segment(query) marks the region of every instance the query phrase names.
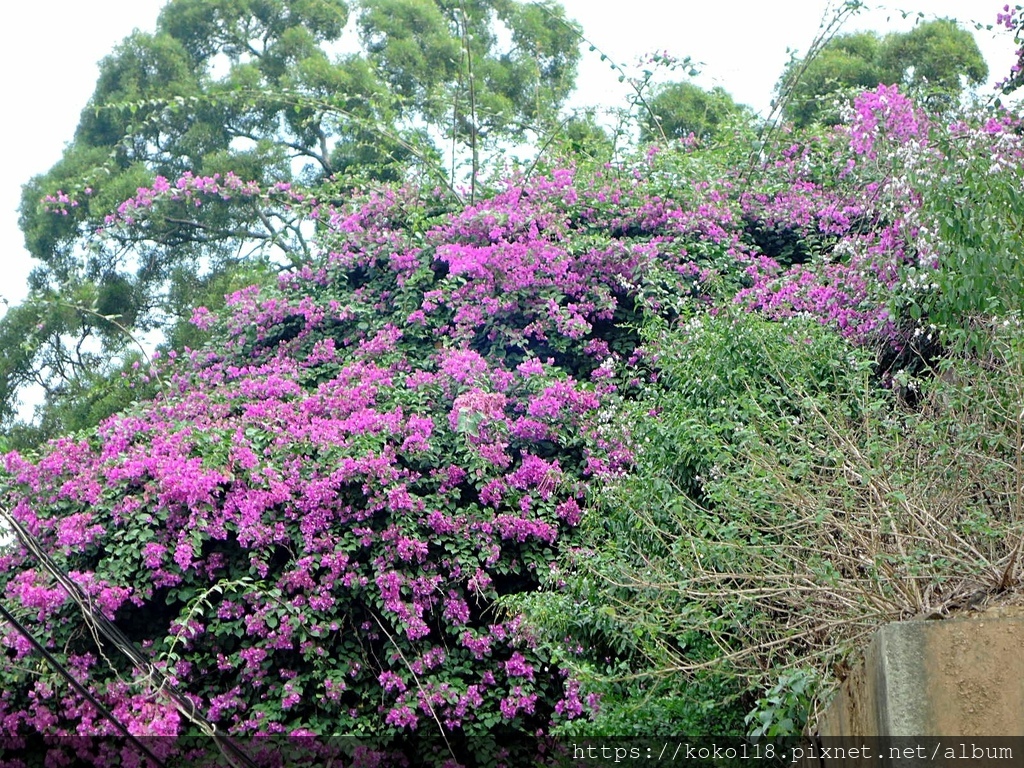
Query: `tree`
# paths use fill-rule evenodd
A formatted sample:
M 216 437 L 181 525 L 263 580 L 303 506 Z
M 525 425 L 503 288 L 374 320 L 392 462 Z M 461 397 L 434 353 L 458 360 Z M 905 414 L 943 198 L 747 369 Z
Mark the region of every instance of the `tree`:
M 948 107 L 952 105 L 966 85 L 977 86 L 988 77 L 988 67 L 971 33 L 959 27 L 954 20 L 940 19 L 917 26 L 907 34 L 888 34 L 881 51 L 881 63 L 886 74 L 897 79 L 892 81 L 920 90 L 927 105 Z
M 840 121 L 835 111 L 827 111 L 826 106 L 829 96 L 844 88 L 870 89 L 884 80 L 877 62 L 880 40 L 878 35 L 872 32 L 836 36 L 825 45 L 815 58 L 808 62 L 796 60 L 790 64 L 778 86 L 780 94 L 789 93 L 784 112 L 785 117 L 799 126 L 806 126 L 818 120 L 831 123 Z
M 522 139 L 528 132 L 548 129 L 574 84 L 580 30 L 551 5 L 503 0 L 380 0 L 365 3 L 359 19 L 360 34 L 370 62 L 380 71 L 391 92 L 400 97 L 400 112 L 418 117 L 443 132 L 450 141 L 464 143 L 471 151 L 471 183 L 475 182 L 481 143 L 499 137 Z M 511 39 L 507 48 L 499 42 L 502 35 Z
M 551 154 L 580 161 L 586 158 L 601 163 L 610 161 L 614 155 L 616 146 L 615 138 L 599 123 L 594 109 L 590 108 L 569 115 L 551 136 L 547 150 Z
M 828 125 L 840 122 L 840 116 L 833 105 L 834 100 L 847 92 L 873 88 L 880 84 L 898 84 L 917 93 L 931 109 L 947 109 L 954 105 L 965 87 L 981 84 L 988 75 L 988 68 L 973 36 L 950 19 L 939 19 L 919 24 L 907 33 L 891 33 L 883 37 L 873 32 L 862 32 L 839 35 L 831 39 L 813 59 L 796 59 L 789 64 L 777 87 L 780 97 L 785 99 L 784 116 L 800 127 L 818 122 Z
M 579 29 L 556 3 L 408 0 L 171 0 L 161 13 L 155 32 L 134 32 L 103 61 L 93 95 L 60 162 L 24 187 L 20 218 L 28 250 L 39 263 L 30 278 L 31 302 L 75 294 L 110 300 L 85 305 L 93 325 L 114 329 L 101 315 L 114 315 L 127 331 L 163 331 L 188 314 L 182 296 L 206 303 L 217 297 L 197 295 L 198 288 L 248 261 L 288 269 L 308 248 L 309 227 L 291 205 L 299 199 L 331 199 L 365 177 L 397 181 L 416 171 L 434 176 L 434 183 L 455 188 L 457 160 L 468 154 L 475 186 L 481 148 L 548 129 L 574 82 Z M 68 381 L 117 360 L 131 343 L 123 334 L 104 333 L 99 341 L 81 348 L 90 354 L 61 368 L 53 367 L 48 337 L 32 336 L 35 349 L 3 358 L 0 413 L 9 421 L 16 405 L 13 393 L 26 380 L 42 382 L 50 394 L 68 390 Z M 263 196 L 227 195 L 216 205 L 162 204 L 158 213 L 112 237 L 94 238 L 94 234 L 138 188 L 151 188 L 189 174 L 197 185 L 239 187 L 250 181 L 271 193 Z M 356 26 L 362 46 L 357 52 L 336 52 L 348 25 Z M 84 329 L 67 326 L 63 343 L 78 347 Z M 447 147 L 457 147 L 450 173 L 444 169 Z
M 641 125 L 641 142 L 649 142 L 664 138 L 673 139 L 682 139 L 692 135 L 703 141 L 712 140 L 729 121 L 741 118 L 750 111 L 737 104 L 728 92 L 719 86 L 707 91 L 689 82 L 676 82 L 660 86 L 648 100 L 650 111 Z

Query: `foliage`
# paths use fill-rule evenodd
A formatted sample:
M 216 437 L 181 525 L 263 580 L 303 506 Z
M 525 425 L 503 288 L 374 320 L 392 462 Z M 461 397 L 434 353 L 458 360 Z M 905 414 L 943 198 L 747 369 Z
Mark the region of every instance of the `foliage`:
M 972 35 L 948 18 L 918 23 L 911 31 L 880 36 L 873 32 L 846 33 L 834 36 L 809 60 L 793 59 L 779 81 L 778 91 L 786 96 L 783 113 L 786 118 L 801 127 L 817 123 L 832 125 L 842 122 L 840 108 L 851 94 L 880 85 L 898 85 L 920 97 L 923 104 L 936 111 L 956 106 L 965 85 L 978 86 L 988 76 L 988 69 Z
M 682 305 L 676 331 L 660 325 L 645 353 L 657 381 L 617 418 L 631 425 L 637 467 L 616 486 L 604 488 L 586 521 L 580 550 L 564 554 L 553 592 L 506 601 L 551 639 L 569 636 L 594 651 L 590 658 L 569 660 L 587 689 L 606 697 L 596 721 L 571 723 L 564 732 L 580 737 L 650 727 L 685 733 L 703 707 L 722 720 L 745 717 L 751 737 L 794 738 L 864 638 L 886 620 L 958 609 L 979 594 L 996 594 L 1019 583 L 1020 515 L 1003 513 L 1021 501 L 1012 484 L 1020 416 L 1004 404 L 1019 401 L 1019 343 L 992 330 L 1016 327 L 1014 268 L 1019 235 L 1007 230 L 977 269 L 946 257 L 995 232 L 1016 211 L 1016 200 L 1000 191 L 1015 184 L 1020 146 L 1014 119 L 1003 113 L 968 114 L 948 128 L 932 121 L 896 88 L 881 87 L 858 96 L 850 124 L 786 147 L 743 194 L 732 196 L 750 253 L 744 260 L 747 279 L 720 296 L 775 321 L 754 320 L 716 303 L 710 315 Z M 976 233 L 937 220 L 958 203 L 943 191 L 953 176 L 972 180 L 979 200 L 991 187 L 992 205 Z M 951 344 L 968 331 L 987 342 L 965 358 L 949 358 L 957 378 L 917 379 L 914 370 L 930 375 L 941 337 Z M 707 166 L 706 152 L 665 158 L 666 187 Z M 975 478 L 963 496 L 950 495 L 944 484 L 949 476 Z M 632 702 L 645 701 L 669 721 L 654 724 Z M 949 463 L 923 469 L 940 443 Z M 958 401 L 957 411 L 933 410 L 927 403 Z M 979 390 L 966 384 L 973 378 L 987 381 Z M 710 282 L 729 285 L 727 271 Z M 673 712 L 657 702 L 678 701 Z
M 628 653 L 612 653 L 626 668 L 604 670 L 599 686 L 624 676 L 658 682 L 661 696 L 685 698 L 691 708 L 712 705 L 718 718 L 745 712 L 752 738 L 796 739 L 841 672 L 874 630 L 889 621 L 943 614 L 983 602 L 1020 583 L 1019 547 L 1024 533 L 1020 488 L 1022 350 L 1019 332 L 995 339 L 1000 353 L 981 364 L 960 360 L 954 375 L 912 385 L 922 389 L 923 410 L 908 410 L 872 377 L 873 359 L 812 321 L 767 322 L 749 314 L 700 315 L 676 331 L 659 334 L 654 349 L 660 377 L 630 409 L 637 470 L 605 489 L 584 524 L 585 555 L 566 560 L 558 578 L 568 585 L 559 600 L 584 630 L 567 632 L 599 649 L 622 642 Z M 543 597 L 516 601 L 557 637 L 568 629 L 536 610 Z M 631 711 L 628 698 L 609 696 L 607 716 L 617 720 Z M 734 690 L 731 699 L 708 698 L 708 678 Z M 951 488 L 948 477 L 963 479 Z
M 649 316 L 677 317 L 688 301 L 728 300 L 756 266 L 784 270 L 750 238 L 750 221 L 781 222 L 810 235 L 826 227 L 838 238 L 860 236 L 855 227 L 823 212 L 804 219 L 806 208 L 832 210 L 831 191 L 810 183 L 788 198 L 701 179 L 724 170 L 717 156 L 686 146 L 642 156 L 632 168 L 601 168 L 583 176 L 559 167 L 528 180 L 512 178 L 494 196 L 453 211 L 442 190 L 381 188 L 343 207 L 310 199 L 281 183 L 267 189 L 232 176 L 159 179 L 119 205 L 103 236 L 125 237 L 174 209 L 219 206 L 236 198 L 270 203 L 317 224 L 319 248 L 282 275 L 276 287 L 256 286 L 232 293 L 220 318 L 203 308 L 192 319 L 212 340 L 164 368 L 159 396 L 79 437 L 55 442 L 37 459 L 8 457 L 8 500 L 14 513 L 129 633 L 200 705 L 200 711 L 229 733 L 329 734 L 339 726 L 381 753 L 403 752 L 421 763 L 453 757 L 468 764 L 492 764 L 495 743 L 535 749 L 537 732 L 578 719 L 587 710 L 578 681 L 536 670 L 569 668 L 566 651 L 537 645 L 492 607 L 498 599 L 535 589 L 582 517 L 586 484 L 624 471 L 631 457 L 623 424 L 611 420 L 616 399 L 638 393 L 644 377 L 636 328 Z M 87 671 L 95 693 L 121 714 L 132 704 L 141 733 L 158 721 L 173 734 L 196 733 L 124 666 L 99 664 L 92 640 L 27 552 L 18 548 L 4 561 L 5 593 L 23 618 L 42 628 L 62 661 Z M 54 716 L 63 727 L 100 735 L 104 726 L 79 714 L 81 702 L 28 696 L 57 683 L 31 677 L 17 664 L 7 669 L 5 709 L 13 738 L 39 731 Z M 646 687 L 666 714 L 704 724 L 723 714 L 657 685 Z M 713 675 L 700 684 L 709 700 L 738 693 Z M 837 322 L 833 303 L 821 306 L 821 322 Z M 7 635 L 20 659 L 28 651 L 14 635 Z M 219 588 L 217 610 L 195 607 L 211 599 Z M 57 216 L 74 201 L 52 200 Z M 795 158 L 777 173 L 800 173 Z
M 886 35 L 880 51 L 880 63 L 885 73 L 897 76 L 893 82 L 900 84 L 916 95 L 927 108 L 947 108 L 957 103 L 959 94 L 965 85 L 976 86 L 984 82 L 988 75 L 988 68 L 970 32 L 963 29 L 953 19 L 938 19 L 918 24 L 907 33 Z
M 923 213 L 932 225 L 935 241 L 933 268 L 909 273 L 908 280 L 932 279 L 931 289 L 919 296 L 919 301 L 902 310 L 924 315 L 947 340 L 982 351 L 991 336 L 986 326 L 990 318 L 1017 318 L 1024 303 L 1024 266 L 1020 258 L 1021 237 L 1024 232 L 1024 205 L 1019 194 L 1024 177 L 1020 168 L 1024 150 L 1017 135 L 1019 122 L 1004 114 L 962 121 L 937 136 L 937 149 L 948 158 L 939 177 L 934 167 L 915 169 L 914 180 L 923 192 Z
M 720 86 L 707 91 L 689 82 L 673 82 L 658 87 L 648 99 L 650 111 L 641 121 L 641 142 L 649 142 L 661 139 L 685 139 L 692 135 L 700 141 L 711 141 L 719 137 L 730 122 L 750 118 L 749 111 L 734 102 L 731 96 Z
M 603 164 L 611 161 L 615 155 L 615 143 L 613 137 L 599 124 L 594 108 L 570 114 L 561 124 L 558 130 L 553 133 L 546 144 L 540 148 L 543 154 L 536 159 L 540 160 L 543 157 L 554 158 L 554 165 L 560 162 L 577 164 L 596 163 Z
M 558 6 L 502 0 L 489 2 L 470 0 L 437 3 L 412 0 L 363 2 L 358 27 L 371 64 L 381 72 L 391 92 L 399 98 L 403 109 L 411 109 L 433 125 L 446 127 L 452 141 L 464 141 L 476 156 L 482 142 L 500 136 L 523 138 L 528 130 L 544 133 L 574 85 L 580 29 L 565 19 Z M 504 51 L 498 41 L 501 31 L 511 35 L 510 47 Z
M 6 420 L 16 417 L 20 392 L 29 385 L 41 386 L 49 397 L 70 404 L 58 423 L 63 429 L 94 425 L 99 420 L 88 414 L 95 407 L 97 416 L 107 416 L 131 401 L 117 380 L 101 375 L 103 356 L 87 342 L 98 341 L 100 347 L 112 343 L 125 350 L 134 340 L 125 335 L 116 312 L 105 314 L 87 308 L 98 301 L 105 304 L 110 294 L 82 290 L 63 299 L 52 293 L 41 294 L 33 303 L 9 308 L 0 324 L 0 367 L 8 374 L 0 379 L 0 390 L 3 396 L 2 414 Z M 46 435 L 55 425 L 46 423 L 55 413 L 49 410 L 37 424 L 17 424 L 8 432 L 12 446 L 37 443 L 40 435 Z M 38 362 L 46 370 L 57 374 L 52 378 L 32 366 L 32 359 L 39 349 L 45 349 Z M 81 376 L 64 378 L 64 374 L 78 366 L 84 371 Z M 78 335 L 81 343 L 72 345 L 67 339 L 73 334 Z M 127 351 L 129 365 L 139 353 Z M 76 412 L 83 417 L 81 422 L 73 416 Z
M 807 720 L 807 714 L 811 709 L 816 682 L 816 674 L 805 669 L 797 669 L 790 672 L 782 673 L 774 687 L 770 689 L 764 697 L 758 700 L 755 709 L 745 717 L 747 724 L 755 723 L 749 732 L 754 740 L 765 739 L 774 742 L 786 741 L 793 742 L 800 737 Z

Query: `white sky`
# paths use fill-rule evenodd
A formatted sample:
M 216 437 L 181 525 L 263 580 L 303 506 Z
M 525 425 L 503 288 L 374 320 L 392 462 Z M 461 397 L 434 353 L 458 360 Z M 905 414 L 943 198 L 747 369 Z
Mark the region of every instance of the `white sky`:
M 4 173 L 0 179 L 0 296 L 14 302 L 24 298 L 26 277 L 31 267 L 17 222 L 21 185 L 57 162 L 95 85 L 98 61 L 135 28 L 151 32 L 164 0 L 37 0 L 14 3 L 5 13 L 6 41 L 0 48 L 0 67 L 7 106 L 0 128 Z M 624 67 L 633 64 L 642 54 L 662 51 L 704 62 L 700 85 L 721 85 L 739 101 L 766 113 L 775 81 L 789 57 L 787 47 L 805 51 L 818 30 L 828 0 L 735 0 L 719 3 L 706 0 L 562 0 L 569 15 L 581 23 L 588 39 Z M 585 52 L 578 80 L 578 94 L 572 104 L 624 105 L 626 89 L 617 82 L 617 75 L 594 54 Z M 923 11 L 927 18 L 949 16 L 967 24 L 976 21 L 991 25 L 1004 0 L 994 0 L 990 6 L 978 0 L 916 0 L 902 0 L 912 12 Z M 975 33 L 994 78 L 1002 76 L 1012 62 L 1013 43 L 1008 37 L 983 31 Z M 843 31 L 909 29 L 894 4 L 883 10 L 869 3 L 876 10 L 856 16 Z

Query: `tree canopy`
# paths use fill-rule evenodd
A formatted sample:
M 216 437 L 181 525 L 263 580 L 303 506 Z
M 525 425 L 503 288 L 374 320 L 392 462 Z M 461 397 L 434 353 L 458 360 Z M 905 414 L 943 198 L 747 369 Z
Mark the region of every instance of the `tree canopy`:
M 882 84 L 897 84 L 920 95 L 923 103 L 933 109 L 947 108 L 957 102 L 965 87 L 979 85 L 988 75 L 988 68 L 972 34 L 948 18 L 919 23 L 910 32 L 881 35 L 874 32 L 859 32 L 836 35 L 809 61 L 796 59 L 790 63 L 780 79 L 777 89 L 784 102 L 784 116 L 800 127 L 819 122 L 829 125 L 839 124 L 841 118 L 833 103 L 833 98 Z
M 658 86 L 646 100 L 650 111 L 641 119 L 641 142 L 656 141 L 660 139 L 684 139 L 691 135 L 702 141 L 712 140 L 726 129 L 730 121 L 750 116 L 750 110 L 737 104 L 725 89 L 717 86 L 708 91 L 688 82 L 674 82 Z

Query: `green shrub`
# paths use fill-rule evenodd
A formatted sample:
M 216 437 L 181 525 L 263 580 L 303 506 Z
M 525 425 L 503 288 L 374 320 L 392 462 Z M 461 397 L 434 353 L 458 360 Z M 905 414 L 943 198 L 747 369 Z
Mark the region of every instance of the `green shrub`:
M 746 714 L 748 736 L 776 740 L 796 738 L 868 636 L 884 622 L 956 610 L 997 595 L 1018 582 L 1024 511 L 1019 483 L 1024 435 L 1024 356 L 1019 335 L 993 339 L 993 353 L 982 363 L 966 357 L 930 381 L 908 380 L 904 385 L 921 390 L 920 408 L 912 409 L 875 376 L 873 358 L 815 322 L 795 319 L 780 323 L 727 311 L 695 318 L 679 330 L 661 329 L 651 337 L 660 378 L 623 416 L 635 424 L 637 471 L 599 493 L 600 512 L 585 521 L 586 555 L 567 562 L 560 577 L 569 585 L 557 608 L 545 597 L 533 598 L 527 615 L 536 616 L 539 605 L 572 616 L 571 626 L 544 619 L 548 626 L 586 632 L 592 654 L 578 666 L 594 665 L 594 651 L 627 647 L 626 667 L 604 669 L 604 693 L 615 679 L 625 688 L 612 692 L 607 722 L 616 722 L 630 706 L 624 692 L 638 680 L 656 680 L 660 702 L 676 697 L 688 704 L 675 710 L 657 709 L 682 732 L 695 723 L 687 713 L 705 711 L 707 722 L 734 722 L 738 710 Z

